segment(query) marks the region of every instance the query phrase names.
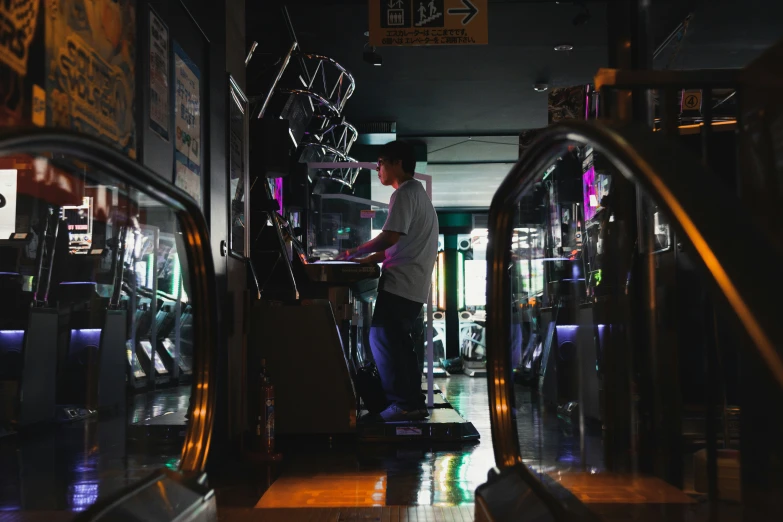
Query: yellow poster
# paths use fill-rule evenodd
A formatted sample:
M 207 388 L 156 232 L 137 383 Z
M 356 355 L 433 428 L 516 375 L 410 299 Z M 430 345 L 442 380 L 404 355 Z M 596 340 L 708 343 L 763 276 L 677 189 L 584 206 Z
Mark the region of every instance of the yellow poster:
M 136 155 L 136 133 L 134 117 L 135 83 L 135 41 L 136 35 L 135 0 L 47 0 L 46 5 L 46 96 L 48 125 L 69 128 L 101 138 L 113 144 L 133 159 Z

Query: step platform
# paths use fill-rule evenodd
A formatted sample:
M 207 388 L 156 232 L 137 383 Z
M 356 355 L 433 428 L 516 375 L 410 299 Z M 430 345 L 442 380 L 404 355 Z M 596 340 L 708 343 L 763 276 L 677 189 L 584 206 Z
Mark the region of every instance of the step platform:
M 433 367 L 433 378 L 448 378 L 452 375 L 442 367 Z M 427 378 L 428 370 L 426 366 L 424 367 L 423 374 L 425 380 Z
M 466 360 L 464 364 L 464 374 L 472 378 L 485 378 L 487 374 L 485 361 L 470 361 Z
M 397 443 L 425 441 L 430 442 L 477 442 L 480 437 L 478 432 L 474 426 L 451 407 L 430 409 L 430 417 L 424 420 L 412 422 L 389 423 L 377 422 L 358 422 L 357 429 L 359 440 L 371 442 L 392 442 Z
M 429 409 L 430 415 L 428 419 L 411 422 L 389 423 L 368 421 L 362 422 L 361 418 L 368 412 L 362 412 L 360 420 L 357 424 L 357 434 L 360 441 L 373 442 L 386 442 L 401 443 L 421 441 L 432 442 L 477 442 L 480 436 L 473 424 L 461 416 L 448 401 L 437 384 L 433 384 L 433 391 L 434 407 Z M 427 385 L 425 381 L 422 385 L 422 392 L 427 393 Z
M 184 443 L 187 428 L 186 409 L 177 411 L 172 411 L 134 423 L 130 424 L 127 429 L 128 444 L 141 449 L 145 447 L 158 450 L 161 446 L 181 448 Z

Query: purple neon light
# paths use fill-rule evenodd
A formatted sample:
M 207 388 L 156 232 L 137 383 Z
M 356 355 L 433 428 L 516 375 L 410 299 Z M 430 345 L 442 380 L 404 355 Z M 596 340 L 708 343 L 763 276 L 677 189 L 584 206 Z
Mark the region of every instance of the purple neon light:
M 94 282 L 63 282 L 59 284 L 62 285 L 96 285 L 96 283 Z
M 72 354 L 75 348 L 82 349 L 90 345 L 99 346 L 102 329 L 72 329 L 71 334 L 70 351 Z
M 18 276 L 19 274 L 20 273 L 12 272 L 0 272 L 0 275 L 7 275 Z
M 283 215 L 283 178 L 275 178 L 275 187 L 274 196 L 279 205 L 278 214 Z
M 2 330 L 0 333 L 0 353 L 21 353 L 23 344 L 25 331 L 23 330 Z

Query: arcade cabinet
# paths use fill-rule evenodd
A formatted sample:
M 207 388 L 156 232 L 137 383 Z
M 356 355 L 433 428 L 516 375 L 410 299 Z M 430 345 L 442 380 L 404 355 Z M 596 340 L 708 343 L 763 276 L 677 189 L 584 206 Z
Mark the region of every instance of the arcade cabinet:
M 332 260 L 338 252 L 369 240 L 372 233 L 371 220 L 362 218 L 362 211 L 371 211 L 373 202 L 345 194 L 328 194 L 310 208 L 306 218 L 310 230 L 293 230 L 291 217 L 272 204 L 272 184 L 258 182 L 254 186 L 266 187 L 261 194 L 266 201 L 253 201 L 258 195 L 251 192 L 251 209 L 266 208 L 251 219 L 251 260 L 258 275 L 261 300 L 249 304 L 248 390 L 253 390 L 259 381 L 260 361 L 264 359 L 275 386 L 275 431 L 279 435 L 355 435 L 364 440 L 398 440 L 414 438 L 433 440 L 466 441 L 478 439 L 478 432 L 442 399 L 428 421 L 387 424 L 368 421 L 366 406 L 357 394 L 356 375 L 369 354 L 363 330 L 369 325 L 380 272 L 380 266 Z M 258 393 L 249 392 L 247 424 L 255 427 L 259 409 Z M 274 256 L 277 271 L 270 276 L 257 268 L 270 265 L 269 258 L 277 245 L 282 245 Z M 314 238 L 312 243 L 300 242 L 298 238 Z

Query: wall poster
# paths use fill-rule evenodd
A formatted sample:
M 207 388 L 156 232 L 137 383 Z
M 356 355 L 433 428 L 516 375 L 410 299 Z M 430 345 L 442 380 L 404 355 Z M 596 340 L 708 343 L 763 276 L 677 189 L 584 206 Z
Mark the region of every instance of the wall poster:
M 201 205 L 201 160 L 200 83 L 200 71 L 175 40 L 173 44 L 175 72 L 175 109 L 176 113 L 175 124 L 175 157 L 176 173 L 175 184 L 189 194 Z
M 72 129 L 107 140 L 132 158 L 136 158 L 136 131 L 134 118 L 136 41 L 135 0 L 48 0 L 46 4 L 45 22 L 46 58 L 45 86 L 47 113 L 47 125 Z
M 150 8 L 149 17 L 150 50 L 149 77 L 150 104 L 149 123 L 150 128 L 164 140 L 169 141 L 170 106 L 169 101 L 169 35 L 168 28 Z
M 0 38 L 0 126 L 10 126 L 19 125 L 30 121 L 31 82 L 28 76 L 28 64 L 34 41 L 39 42 L 41 38 L 35 38 L 41 6 L 41 0 L 28 0 L 30 1 L 0 2 L 0 16 L 3 38 Z M 40 69 L 31 75 L 36 80 L 40 80 Z

